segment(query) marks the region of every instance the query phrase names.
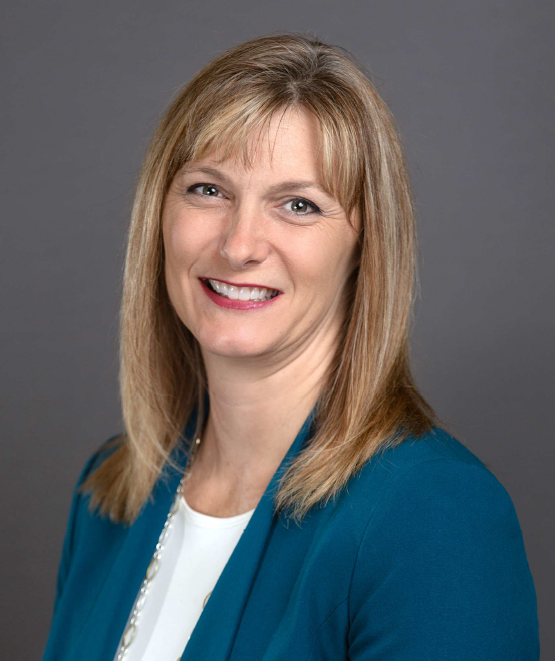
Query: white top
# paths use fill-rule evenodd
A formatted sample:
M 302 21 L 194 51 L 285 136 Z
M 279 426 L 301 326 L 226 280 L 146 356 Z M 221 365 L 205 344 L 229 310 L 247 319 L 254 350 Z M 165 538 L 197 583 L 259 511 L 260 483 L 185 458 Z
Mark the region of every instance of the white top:
M 255 509 L 232 517 L 214 517 L 193 510 L 182 496 L 177 510 L 174 515 L 161 558 L 159 568 L 151 584 L 137 623 L 137 631 L 125 657 L 125 661 L 175 661 L 180 659 L 193 630 L 202 612 L 204 599 L 211 593 Z

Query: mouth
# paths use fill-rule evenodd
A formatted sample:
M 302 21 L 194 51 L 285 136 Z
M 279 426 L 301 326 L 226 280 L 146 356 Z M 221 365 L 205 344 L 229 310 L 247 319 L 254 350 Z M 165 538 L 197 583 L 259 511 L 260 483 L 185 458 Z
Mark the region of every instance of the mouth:
M 248 301 L 261 301 L 270 300 L 283 293 L 279 290 L 269 288 L 258 285 L 241 285 L 215 279 L 200 277 L 199 280 L 201 280 L 209 290 L 218 295 L 232 300 L 240 297 L 240 292 L 242 292 L 241 296 L 241 300 Z

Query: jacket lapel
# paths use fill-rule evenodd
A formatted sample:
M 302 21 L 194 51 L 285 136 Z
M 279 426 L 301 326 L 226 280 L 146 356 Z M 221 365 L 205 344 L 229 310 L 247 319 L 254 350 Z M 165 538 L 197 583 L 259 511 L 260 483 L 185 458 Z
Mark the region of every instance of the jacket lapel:
M 311 426 L 316 410 L 316 405 L 307 418 L 271 480 L 223 570 L 193 631 L 180 661 L 197 661 L 203 659 L 214 661 L 223 661 L 229 658 L 245 605 L 259 565 L 263 558 L 268 536 L 278 520 L 273 514 L 273 496 L 277 490 L 278 482 L 288 465 L 310 436 Z

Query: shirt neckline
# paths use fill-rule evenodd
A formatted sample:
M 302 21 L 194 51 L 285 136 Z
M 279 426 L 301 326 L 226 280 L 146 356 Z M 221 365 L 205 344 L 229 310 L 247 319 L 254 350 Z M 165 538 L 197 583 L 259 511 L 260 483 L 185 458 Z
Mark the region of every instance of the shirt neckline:
M 181 494 L 181 502 L 186 520 L 194 524 L 199 527 L 208 528 L 225 528 L 237 526 L 250 518 L 255 510 L 255 508 L 243 513 L 229 517 L 217 517 L 205 514 L 192 509 L 186 500 L 183 494 Z

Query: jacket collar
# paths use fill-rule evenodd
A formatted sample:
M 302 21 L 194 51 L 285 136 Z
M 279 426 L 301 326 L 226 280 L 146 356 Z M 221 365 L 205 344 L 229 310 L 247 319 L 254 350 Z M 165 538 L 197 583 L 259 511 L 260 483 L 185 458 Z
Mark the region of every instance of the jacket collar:
M 169 471 L 157 482 L 151 498 L 134 524 L 129 527 L 120 526 L 118 533 L 119 552 L 108 574 L 79 638 L 78 647 L 84 659 L 112 659 L 153 553 L 187 461 L 183 446 L 179 443 L 172 455 L 182 471 Z M 277 490 L 279 480 L 288 466 L 311 436 L 316 409 L 316 404 L 302 426 L 263 494 L 216 584 L 185 648 L 181 661 L 195 661 L 201 658 L 216 660 L 228 660 L 257 568 L 262 561 L 268 537 L 277 521 L 273 511 L 273 497 Z M 195 405 L 184 431 L 185 438 L 192 440 L 198 414 L 198 405 Z M 209 409 L 209 392 L 205 390 L 203 427 L 207 420 Z

